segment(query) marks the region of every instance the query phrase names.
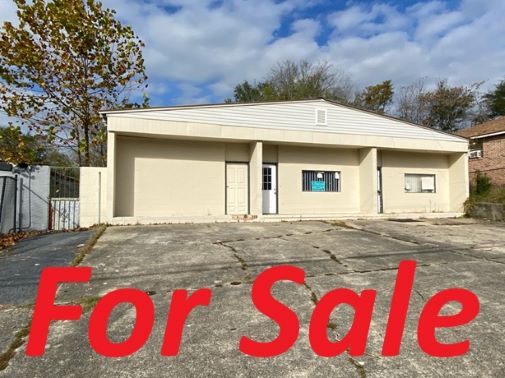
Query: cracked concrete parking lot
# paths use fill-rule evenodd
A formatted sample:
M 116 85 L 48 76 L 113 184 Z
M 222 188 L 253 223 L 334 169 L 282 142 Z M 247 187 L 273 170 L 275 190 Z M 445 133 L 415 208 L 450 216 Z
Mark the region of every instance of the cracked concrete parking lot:
M 58 293 L 59 302 L 92 302 L 98 297 L 118 287 L 133 287 L 148 291 L 156 307 L 156 321 L 149 341 L 139 352 L 127 358 L 111 359 L 99 356 L 90 349 L 87 337 L 88 310 L 80 321 L 54 322 L 51 326 L 46 353 L 42 358 L 27 358 L 24 353 L 26 343 L 20 346 L 0 377 L 85 377 L 113 376 L 122 377 L 190 376 L 299 377 L 317 376 L 350 377 L 505 377 L 505 330 L 503 316 L 505 312 L 505 226 L 462 219 L 408 221 L 398 220 L 350 221 L 345 223 L 317 222 L 137 226 L 108 228 L 81 265 L 95 268 L 90 284 L 65 284 Z M 315 356 L 308 341 L 308 324 L 316 301 L 329 290 L 343 287 L 359 291 L 368 288 L 378 290 L 366 355 L 352 358 L 345 353 L 332 359 Z M 246 335 L 258 341 L 268 341 L 276 337 L 279 328 L 270 319 L 256 311 L 250 300 L 251 283 L 258 274 L 268 267 L 280 264 L 290 264 L 303 268 L 306 273 L 305 286 L 283 281 L 274 287 L 274 296 L 294 310 L 300 319 L 301 330 L 297 343 L 285 354 L 272 358 L 257 359 L 241 354 L 238 346 L 241 336 Z M 481 308 L 478 316 L 470 325 L 436 331 L 440 341 L 453 342 L 468 338 L 472 345 L 467 355 L 455 358 L 435 358 L 424 355 L 417 343 L 417 320 L 423 305 L 436 292 L 451 287 L 462 287 L 472 291 L 479 297 Z M 399 262 L 406 259 L 417 260 L 418 267 L 400 356 L 389 358 L 380 356 L 391 296 Z M 210 306 L 196 308 L 187 319 L 179 356 L 169 358 L 160 356 L 171 292 L 177 288 L 196 289 L 211 287 L 213 294 Z M 109 337 L 117 342 L 129 336 L 135 317 L 135 310 L 127 305 L 120 305 L 113 312 L 109 321 Z M 352 312 L 345 306 L 333 312 L 327 334 L 335 340 L 345 334 L 352 319 Z M 460 307 L 451 302 L 444 311 L 456 313 Z

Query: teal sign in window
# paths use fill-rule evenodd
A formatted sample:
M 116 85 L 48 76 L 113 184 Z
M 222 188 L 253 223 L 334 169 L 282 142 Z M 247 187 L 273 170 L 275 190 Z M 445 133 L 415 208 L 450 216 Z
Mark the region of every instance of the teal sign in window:
M 323 181 L 311 181 L 311 191 L 316 192 L 325 192 L 325 182 Z

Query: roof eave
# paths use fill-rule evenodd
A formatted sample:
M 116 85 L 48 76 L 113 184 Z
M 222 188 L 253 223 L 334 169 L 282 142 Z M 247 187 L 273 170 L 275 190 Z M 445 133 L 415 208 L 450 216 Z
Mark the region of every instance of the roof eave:
M 497 136 L 501 135 L 505 135 L 505 129 L 504 131 L 500 131 L 486 134 L 472 136 L 467 138 L 471 139 L 480 139 Z
M 202 104 L 196 104 L 180 105 L 170 106 L 150 107 L 146 108 L 124 109 L 106 109 L 99 111 L 99 114 L 116 114 L 121 113 L 144 112 L 152 111 L 175 110 L 181 109 L 204 108 L 230 107 L 243 106 L 247 106 L 270 105 L 275 104 L 298 103 L 323 102 L 328 101 L 321 98 L 317 99 L 297 100 L 283 100 L 263 102 L 239 103 L 224 103 Z

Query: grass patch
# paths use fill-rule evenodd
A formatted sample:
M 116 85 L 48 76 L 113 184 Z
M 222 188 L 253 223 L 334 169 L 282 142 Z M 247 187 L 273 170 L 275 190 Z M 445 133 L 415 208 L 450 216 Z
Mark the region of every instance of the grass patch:
M 329 323 L 328 321 L 327 328 L 328 328 L 332 330 L 333 331 L 335 331 L 337 328 L 338 327 L 337 324 L 330 321 Z
M 488 191 L 483 193 L 478 193 L 473 187 L 470 192 L 470 196 L 465 203 L 465 212 L 467 215 L 471 213 L 473 206 L 477 203 L 494 203 L 501 204 L 505 206 L 505 187 L 491 186 Z
M 4 370 L 8 367 L 9 362 L 14 356 L 16 352 L 16 349 L 23 345 L 25 337 L 27 337 L 29 333 L 30 329 L 30 323 L 21 329 L 16 333 L 14 338 L 9 347 L 5 352 L 0 355 L 0 371 Z
M 92 249 L 96 243 L 97 241 L 105 231 L 107 227 L 106 225 L 100 225 L 96 227 L 94 235 L 88 240 L 84 246 L 78 249 L 78 253 L 76 257 L 74 259 L 71 264 L 71 266 L 76 266 L 80 264 L 83 260 L 87 254 L 89 254 Z
M 86 313 L 90 312 L 101 298 L 102 297 L 83 297 L 78 301 L 74 304 L 80 304 L 82 308 L 83 314 Z
M 505 206 L 505 188 L 503 187 L 492 187 L 489 192 L 489 193 L 481 195 L 476 194 L 472 194 L 470 198 L 472 198 L 479 202 L 487 202 L 504 204 Z

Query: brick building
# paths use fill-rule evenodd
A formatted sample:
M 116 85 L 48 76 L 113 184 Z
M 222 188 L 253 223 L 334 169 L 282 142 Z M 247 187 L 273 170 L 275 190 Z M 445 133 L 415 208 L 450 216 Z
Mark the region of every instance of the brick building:
M 457 134 L 470 139 L 469 167 L 470 175 L 470 179 L 473 180 L 477 171 L 484 173 L 491 178 L 496 185 L 505 186 L 505 115 L 487 122 L 468 128 L 459 131 Z

